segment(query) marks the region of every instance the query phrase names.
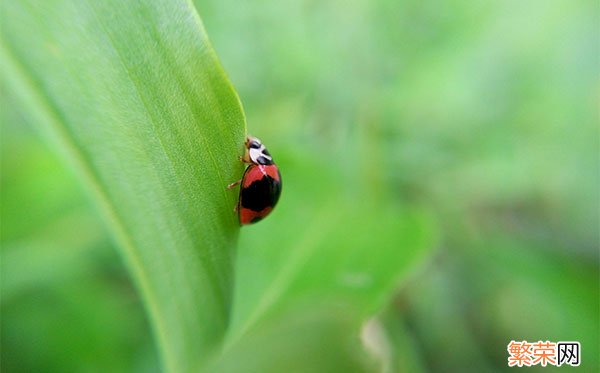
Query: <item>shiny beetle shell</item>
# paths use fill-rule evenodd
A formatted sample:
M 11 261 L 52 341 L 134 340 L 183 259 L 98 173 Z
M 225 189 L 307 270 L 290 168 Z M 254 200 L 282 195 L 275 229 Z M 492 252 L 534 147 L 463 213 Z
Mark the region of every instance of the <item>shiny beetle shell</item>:
M 244 173 L 241 182 L 240 191 L 237 208 L 239 216 L 239 222 L 243 225 L 255 223 L 261 220 L 265 217 L 273 210 L 279 199 L 282 188 L 281 175 L 270 154 L 258 138 L 248 137 L 245 143 L 246 150 L 244 155 L 241 160 L 249 164 Z

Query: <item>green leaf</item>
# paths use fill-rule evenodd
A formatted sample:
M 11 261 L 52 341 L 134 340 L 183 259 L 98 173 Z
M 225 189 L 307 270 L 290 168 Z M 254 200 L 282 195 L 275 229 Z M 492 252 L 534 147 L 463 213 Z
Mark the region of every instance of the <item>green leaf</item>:
M 2 38 L 0 45 L 3 83 L 32 123 L 36 123 L 53 141 L 82 177 L 116 236 L 133 277 L 143 293 L 167 368 L 175 373 L 194 370 L 199 363 L 221 344 L 228 321 L 232 298 L 232 258 L 239 231 L 233 208 L 238 196 L 224 187 L 239 177 L 243 167 L 237 160 L 245 132 L 245 119 L 237 96 L 224 74 L 210 45 L 198 15 L 190 2 L 181 0 L 142 2 L 104 1 L 24 1 L 2 2 Z

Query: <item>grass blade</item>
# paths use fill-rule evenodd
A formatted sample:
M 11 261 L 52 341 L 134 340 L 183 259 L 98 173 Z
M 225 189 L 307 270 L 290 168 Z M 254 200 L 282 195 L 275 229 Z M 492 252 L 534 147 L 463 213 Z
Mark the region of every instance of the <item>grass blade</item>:
M 227 326 L 232 293 L 232 254 L 239 230 L 233 210 L 236 195 L 225 190 L 225 186 L 241 174 L 242 166 L 236 160 L 245 131 L 244 118 L 238 98 L 220 67 L 193 6 L 187 1 L 119 2 L 80 2 L 53 0 L 41 3 L 34 1 L 6 2 L 2 4 L 2 40 L 0 44 L 3 82 L 16 97 L 24 112 L 50 136 L 86 181 L 118 240 L 133 276 L 144 296 L 169 371 L 188 371 L 220 344 Z

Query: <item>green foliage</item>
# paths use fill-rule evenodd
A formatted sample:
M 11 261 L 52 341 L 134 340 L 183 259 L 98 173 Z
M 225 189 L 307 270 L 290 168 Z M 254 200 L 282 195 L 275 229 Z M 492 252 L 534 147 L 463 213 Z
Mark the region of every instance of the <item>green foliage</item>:
M 2 89 L 1 261 L 2 361 L 4 371 L 175 371 L 196 370 L 233 372 L 432 371 L 504 371 L 510 339 L 581 341 L 583 370 L 598 371 L 599 301 L 598 211 L 599 191 L 597 117 L 598 57 L 597 10 L 589 4 L 561 0 L 493 3 L 456 0 L 445 4 L 416 1 L 219 1 L 87 2 L 53 0 L 42 2 L 16 1 L 2 3 L 1 41 Z M 245 132 L 244 117 L 236 96 L 221 69 L 195 11 L 202 15 L 211 39 L 246 108 L 250 133 L 263 139 L 282 171 L 284 189 L 278 206 L 266 220 L 238 231 L 232 209 L 237 196 L 223 187 L 241 176 L 242 167 L 237 160 Z M 107 233 L 84 193 L 89 190 L 108 226 Z M 37 130 L 51 140 L 52 150 L 35 135 Z M 160 338 L 155 348 L 150 330 Z
M 43 3 L 22 1 L 3 3 L 3 27 L 2 56 L 5 80 L 27 119 L 50 135 L 87 182 L 118 241 L 134 278 L 143 294 L 169 370 L 184 371 L 192 369 L 199 355 L 206 355 L 221 343 L 228 322 L 232 285 L 232 259 L 238 231 L 237 220 L 233 212 L 236 196 L 224 188 L 239 176 L 242 167 L 235 157 L 240 152 L 245 130 L 244 118 L 237 97 L 220 68 L 193 7 L 185 2 L 160 1 L 150 3 L 48 1 Z

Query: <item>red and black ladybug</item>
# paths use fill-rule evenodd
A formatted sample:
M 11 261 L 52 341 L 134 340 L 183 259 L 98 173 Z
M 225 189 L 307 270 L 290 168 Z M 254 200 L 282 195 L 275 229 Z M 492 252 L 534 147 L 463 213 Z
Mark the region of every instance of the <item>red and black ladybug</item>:
M 241 161 L 249 164 L 244 173 L 242 179 L 229 185 L 227 188 L 230 189 L 241 183 L 239 198 L 236 210 L 239 215 L 239 220 L 242 225 L 255 223 L 267 216 L 274 208 L 280 196 L 282 187 L 281 176 L 278 168 L 275 164 L 270 154 L 260 140 L 254 137 L 248 136 L 245 142 L 246 149 L 244 155 L 240 159 Z

